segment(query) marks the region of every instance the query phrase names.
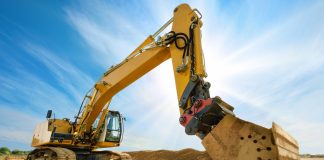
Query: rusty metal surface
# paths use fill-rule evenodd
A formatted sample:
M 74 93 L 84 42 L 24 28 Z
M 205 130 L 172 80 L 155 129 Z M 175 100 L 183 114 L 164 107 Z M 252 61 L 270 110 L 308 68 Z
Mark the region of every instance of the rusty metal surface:
M 283 152 L 283 150 L 293 150 L 295 156 L 288 160 L 295 160 L 299 159 L 298 152 L 295 147 L 299 145 L 297 143 L 291 136 L 287 136 L 283 130 L 279 130 L 277 126 L 274 127 L 274 129 L 268 129 L 246 121 L 242 120 L 230 115 L 226 115 L 223 119 L 203 140 L 202 143 L 206 149 L 207 152 L 213 160 L 265 160 L 287 160 L 282 157 L 287 157 L 288 152 Z M 275 128 L 275 138 L 272 132 Z M 281 136 L 287 138 L 277 138 Z M 292 144 L 289 146 L 286 144 Z
M 286 132 L 279 126 L 277 124 L 273 123 L 272 126 L 272 130 L 275 142 L 277 147 L 279 160 L 299 160 L 299 149 L 298 142 L 291 136 Z

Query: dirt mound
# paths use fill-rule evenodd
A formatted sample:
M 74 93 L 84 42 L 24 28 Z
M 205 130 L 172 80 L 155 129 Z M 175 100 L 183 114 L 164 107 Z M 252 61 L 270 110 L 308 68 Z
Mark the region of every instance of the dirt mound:
M 132 158 L 132 160 L 211 160 L 206 152 L 202 151 L 198 151 L 193 149 L 184 149 L 182 150 L 176 151 L 166 150 L 146 151 L 138 151 L 126 152 L 124 153 L 128 153 Z M 24 160 L 26 157 L 26 155 L 17 156 L 11 155 L 7 156 L 0 156 L 0 160 Z
M 182 149 L 184 150 L 174 151 L 167 150 L 147 151 L 143 151 L 128 152 L 126 153 L 130 154 L 133 160 L 211 160 L 207 153 L 202 151 L 198 151 L 193 149 Z

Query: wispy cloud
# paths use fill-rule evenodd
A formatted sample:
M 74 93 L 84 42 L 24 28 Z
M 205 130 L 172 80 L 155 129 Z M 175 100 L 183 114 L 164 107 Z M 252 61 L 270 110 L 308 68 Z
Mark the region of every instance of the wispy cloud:
M 33 130 L 37 124 L 45 119 L 46 110 L 53 109 L 56 117 L 73 117 L 77 110 L 83 95 L 82 88 L 91 87 L 94 80 L 76 68 L 70 63 L 63 60 L 47 49 L 43 47 L 29 43 L 22 45 L 24 50 L 41 64 L 41 65 L 46 67 L 40 70 L 46 73 L 40 74 L 30 73 L 29 70 L 22 65 L 16 60 L 11 60 L 11 64 L 17 64 L 11 72 L 3 72 L 0 78 L 1 83 L 0 86 L 0 94 L 2 95 L 0 99 L 0 117 L 7 117 L 0 120 L 0 138 L 2 143 L 9 142 L 23 144 L 22 148 L 29 148 L 26 146 L 30 146 Z M 51 76 L 54 83 L 44 81 L 46 76 Z
M 23 79 L 18 77 L 7 75 L 4 77 L 0 77 L 1 82 L 3 82 L 1 85 L 2 90 L 0 92 L 3 96 L 2 99 L 5 99 L 5 103 L 14 104 L 18 108 L 24 111 L 40 113 L 45 114 L 46 110 L 54 107 L 60 111 L 67 111 L 72 112 L 75 102 L 70 100 L 70 98 L 65 94 L 39 78 L 24 71 L 18 71 L 18 74 L 23 77 Z M 18 92 L 20 94 L 14 94 Z
M 139 44 L 140 40 L 145 39 L 145 34 L 142 34 L 142 28 L 134 23 L 130 23 L 129 21 L 133 21 L 132 17 L 126 17 L 123 11 L 117 9 L 117 7 L 113 7 L 105 2 L 99 1 L 94 1 L 89 5 L 85 4 L 81 5 L 81 9 L 79 8 L 75 9 L 73 6 L 65 8 L 65 11 L 67 16 L 67 20 L 76 30 L 80 35 L 85 42 L 92 48 L 94 52 L 90 55 L 99 62 L 102 66 L 106 67 L 109 65 L 106 63 L 116 63 L 123 58 L 135 48 L 135 46 Z
M 94 85 L 94 80 L 86 74 L 81 71 L 71 64 L 72 63 L 67 62 L 60 58 L 50 51 L 40 46 L 34 44 L 28 43 L 24 45 L 25 50 L 36 59 L 48 68 L 51 74 L 52 73 L 54 78 L 58 81 L 60 86 L 61 86 L 65 89 L 66 93 L 67 94 L 71 94 L 74 99 L 74 101 L 80 101 L 84 95 L 83 93 L 80 93 L 80 87 L 84 88 L 86 86 L 91 87 L 93 83 Z

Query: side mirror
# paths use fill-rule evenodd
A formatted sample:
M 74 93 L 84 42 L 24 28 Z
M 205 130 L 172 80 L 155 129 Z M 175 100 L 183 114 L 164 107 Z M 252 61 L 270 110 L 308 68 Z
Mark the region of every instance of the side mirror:
M 51 118 L 52 112 L 52 110 L 48 110 L 46 117 L 47 119 Z

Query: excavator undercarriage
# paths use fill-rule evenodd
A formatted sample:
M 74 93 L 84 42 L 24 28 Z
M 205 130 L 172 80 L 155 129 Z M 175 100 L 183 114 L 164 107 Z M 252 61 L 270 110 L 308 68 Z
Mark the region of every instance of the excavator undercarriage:
M 34 150 L 27 156 L 27 160 L 132 160 L 131 156 L 129 154 L 121 152 L 109 151 L 94 151 L 77 149 L 73 150 L 65 148 L 57 147 L 41 147 L 39 148 Z

